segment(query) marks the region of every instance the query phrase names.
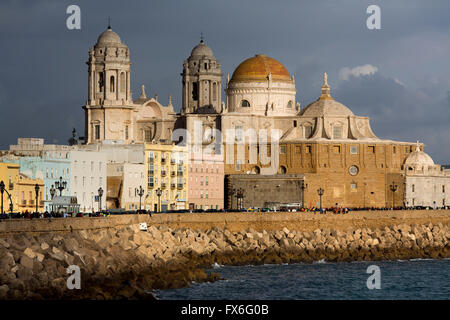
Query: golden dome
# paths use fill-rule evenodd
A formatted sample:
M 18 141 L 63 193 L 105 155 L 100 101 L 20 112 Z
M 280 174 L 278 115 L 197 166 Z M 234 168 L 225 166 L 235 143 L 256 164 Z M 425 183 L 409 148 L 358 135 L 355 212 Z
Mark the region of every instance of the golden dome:
M 237 67 L 232 76 L 231 81 L 267 81 L 269 74 L 271 74 L 272 80 L 290 81 L 291 78 L 287 70 L 281 63 L 276 60 L 265 55 L 255 55 L 255 56 L 244 61 Z

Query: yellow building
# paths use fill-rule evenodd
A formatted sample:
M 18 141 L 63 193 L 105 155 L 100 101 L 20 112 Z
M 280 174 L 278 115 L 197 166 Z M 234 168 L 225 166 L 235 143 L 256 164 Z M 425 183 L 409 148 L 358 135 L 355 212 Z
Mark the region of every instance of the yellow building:
M 4 163 L 0 162 L 0 181 L 3 181 L 5 185 L 5 191 L 3 195 L 3 208 L 4 212 L 9 212 L 11 201 L 12 203 L 14 212 L 35 212 L 36 208 L 36 194 L 35 189 L 36 183 L 39 187 L 38 211 L 43 211 L 44 205 L 42 196 L 42 192 L 44 189 L 44 182 L 40 179 L 31 179 L 20 173 L 20 165 L 13 163 Z M 9 193 L 11 198 L 9 198 L 8 193 Z
M 160 143 L 156 144 L 145 144 L 145 163 L 147 179 L 147 194 L 145 200 L 145 206 L 147 210 L 156 211 L 160 208 L 160 210 L 179 210 L 188 208 L 188 172 L 187 167 L 188 163 L 188 153 L 186 147 L 176 146 L 172 144 L 165 144 Z

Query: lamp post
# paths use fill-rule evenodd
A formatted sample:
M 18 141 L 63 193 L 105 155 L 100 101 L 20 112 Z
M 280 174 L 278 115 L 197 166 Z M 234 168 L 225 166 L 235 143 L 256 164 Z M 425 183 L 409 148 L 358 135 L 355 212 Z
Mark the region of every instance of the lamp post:
M 62 180 L 62 177 L 60 177 L 58 182 L 57 180 L 55 183 L 56 190 L 57 188 L 60 192 L 60 196 L 62 196 L 62 192 L 67 186 L 67 182 Z
M 101 211 L 101 200 L 103 193 L 103 189 L 101 187 L 98 189 L 99 203 L 99 211 Z
M 0 181 L 0 185 L 1 201 L 1 214 L 3 214 L 4 213 L 3 208 L 3 195 L 5 190 L 5 186 L 4 181 Z
M 135 192 L 139 197 L 140 199 L 139 206 L 139 210 L 141 210 L 141 199 L 144 194 L 145 191 L 144 190 L 142 186 L 140 186 L 138 190 L 136 187 Z
M 317 191 L 320 198 L 320 212 L 322 212 L 322 197 L 324 193 L 324 189 L 323 189 L 320 187 Z
M 308 185 L 304 183 L 304 180 L 303 180 L 301 185 L 302 195 L 302 208 L 305 208 L 305 200 L 304 196 L 305 194 L 304 192 L 306 188 L 307 190 Z
M 36 214 L 38 211 L 38 197 L 40 188 L 38 184 L 35 184 L 36 201 Z
M 158 196 L 158 212 L 162 211 L 161 210 L 161 205 L 160 198 L 162 194 L 162 191 L 159 187 L 156 191 L 156 195 Z
M 393 197 L 392 202 L 393 200 L 393 205 L 392 207 L 394 211 L 395 204 L 394 206 L 395 202 L 395 193 L 398 187 L 398 185 L 394 184 L 394 181 L 390 186 L 390 190 L 392 191 Z

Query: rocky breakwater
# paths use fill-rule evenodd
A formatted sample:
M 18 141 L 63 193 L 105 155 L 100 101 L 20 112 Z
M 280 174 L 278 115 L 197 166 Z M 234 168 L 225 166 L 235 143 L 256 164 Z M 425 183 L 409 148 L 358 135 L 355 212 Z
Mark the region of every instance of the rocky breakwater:
M 390 227 L 341 231 L 322 229 L 307 232 L 285 229 L 275 231 L 258 231 L 251 229 L 235 232 L 225 229 L 214 228 L 205 232 L 185 228 L 173 229 L 162 226 L 153 226 L 142 232 L 137 225 L 91 231 L 78 231 L 62 234 L 42 234 L 38 235 L 18 234 L 0 238 L 0 299 L 113 299 L 152 298 L 150 291 L 154 289 L 164 289 L 188 286 L 191 281 L 214 281 L 219 279 L 219 274 L 204 272 L 215 263 L 229 265 L 288 263 L 320 261 L 349 261 L 424 258 L 450 258 L 450 228 L 449 224 L 440 224 L 431 225 L 398 225 Z M 69 265 L 79 266 L 81 271 L 81 289 L 68 290 L 66 281 L 69 276 L 66 270 Z

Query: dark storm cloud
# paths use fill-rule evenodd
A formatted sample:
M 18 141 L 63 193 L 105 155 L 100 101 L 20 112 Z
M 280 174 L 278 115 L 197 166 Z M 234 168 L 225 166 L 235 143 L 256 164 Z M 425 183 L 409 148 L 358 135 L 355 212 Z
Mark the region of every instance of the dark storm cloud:
M 56 1 L 1 1 L 0 6 L 0 58 L 2 62 L 0 77 L 0 148 L 6 148 L 22 136 L 44 137 L 49 142 L 66 143 L 74 126 L 82 136 L 84 128 L 82 107 L 87 97 L 87 57 L 89 48 L 94 45 L 99 34 L 106 29 L 108 15 L 112 17 L 112 27 L 130 48 L 132 63 L 132 89 L 135 98 L 139 93 L 141 84 L 146 84 L 148 96 L 158 93 L 160 102 L 166 104 L 171 93 L 176 111 L 181 107 L 181 83 L 180 74 L 183 63 L 199 40 L 200 32 L 204 33 L 207 43 L 221 62 L 224 75 L 231 74 L 241 61 L 258 53 L 264 53 L 282 62 L 296 78 L 297 98 L 303 107 L 319 97 L 323 72 L 328 72 L 333 95 L 353 110 L 355 114 L 370 116 L 375 133 L 380 137 L 410 141 L 419 139 L 427 144 L 427 150 L 437 162 L 450 163 L 450 153 L 445 146 L 450 137 L 448 122 L 450 111 L 449 99 L 450 83 L 448 58 L 450 54 L 450 4 L 445 1 L 332 1 L 271 1 L 267 0 L 227 1 Z M 66 27 L 66 7 L 72 4 L 80 5 L 82 16 L 81 31 L 69 31 Z M 371 4 L 380 4 L 382 15 L 381 30 L 371 31 L 366 28 L 366 7 Z M 339 71 L 345 67 L 350 69 L 367 64 L 377 67 L 378 71 L 370 76 L 351 77 L 347 80 L 339 79 Z

